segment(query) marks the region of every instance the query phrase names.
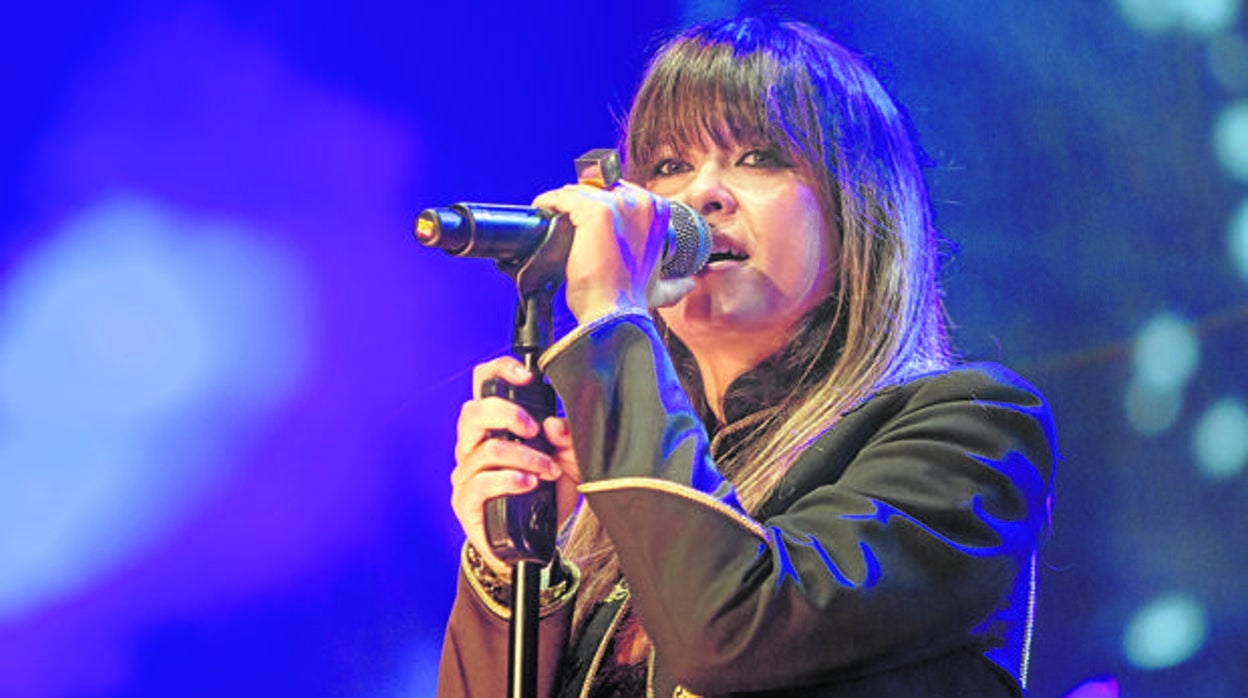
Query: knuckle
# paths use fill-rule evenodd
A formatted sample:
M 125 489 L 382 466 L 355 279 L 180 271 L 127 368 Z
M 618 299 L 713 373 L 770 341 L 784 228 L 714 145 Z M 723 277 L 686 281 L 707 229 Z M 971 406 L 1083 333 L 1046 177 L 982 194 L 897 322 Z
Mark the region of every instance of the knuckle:
M 645 214 L 653 215 L 657 210 L 656 198 L 648 192 L 644 192 L 637 195 L 637 207 L 639 211 Z
M 596 224 L 606 229 L 612 227 L 615 221 L 615 206 L 607 205 L 594 208 L 593 215 Z
M 475 421 L 480 411 L 480 405 L 479 401 L 474 399 L 466 401 L 460 405 L 459 424 L 463 426 Z
M 492 378 L 502 375 L 510 362 L 515 360 L 507 356 L 501 356 L 496 358 L 474 366 L 473 371 L 473 377 L 474 395 L 479 396 L 485 382 Z
M 464 505 L 465 493 L 458 488 L 452 492 L 451 501 L 452 508 L 459 516 L 463 510 L 464 512 Z
M 538 471 L 549 470 L 554 462 L 545 454 L 535 450 L 531 450 L 528 455 L 528 462 L 533 470 Z
M 496 461 L 505 459 L 510 451 L 510 442 L 500 438 L 494 438 L 486 441 L 482 446 L 486 456 Z
M 514 415 L 514 424 L 517 433 L 525 436 L 533 434 L 537 431 L 540 431 L 535 419 L 525 410 L 521 408 L 517 408 Z
M 503 372 L 518 361 L 513 357 L 504 355 L 497 357 L 489 362 L 487 363 L 493 374 L 498 374 Z

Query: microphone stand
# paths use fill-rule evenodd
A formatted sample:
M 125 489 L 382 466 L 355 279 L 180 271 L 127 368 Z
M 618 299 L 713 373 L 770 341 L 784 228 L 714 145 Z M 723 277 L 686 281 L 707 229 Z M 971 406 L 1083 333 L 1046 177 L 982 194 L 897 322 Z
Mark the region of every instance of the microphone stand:
M 509 630 L 508 692 L 509 698 L 537 698 L 538 647 L 540 614 L 540 570 L 554 558 L 558 519 L 555 483 L 542 480 L 533 492 L 486 501 L 485 513 L 486 533 L 492 549 L 501 560 L 512 564 L 512 611 Z M 540 425 L 546 417 L 555 415 L 556 394 L 539 369 L 538 358 L 553 342 L 552 300 L 556 289 L 563 281 L 574 230 L 566 215 L 555 215 L 548 223 L 545 236 L 535 251 L 522 260 L 498 260 L 498 267 L 514 279 L 519 297 L 513 328 L 513 351 L 534 376 L 525 386 L 512 386 L 500 380 L 487 381 L 482 394 L 503 396 L 523 406 Z M 619 154 L 611 149 L 594 149 L 575 160 L 579 183 L 609 188 L 621 177 Z M 547 453 L 554 451 L 542 432 L 526 443 Z
M 466 239 L 443 240 L 440 208 L 422 212 L 417 221 L 416 236 L 425 246 L 436 246 L 458 256 L 494 256 L 499 269 L 514 279 L 519 297 L 513 327 L 513 352 L 534 376 L 528 384 L 516 386 L 499 379 L 488 380 L 482 387 L 483 396 L 499 396 L 521 405 L 539 423 L 556 412 L 557 395 L 538 367 L 539 356 L 553 343 L 552 298 L 562 282 L 574 230 L 566 215 L 551 215 L 542 230 L 540 242 L 531 253 L 521 243 L 535 228 L 527 230 L 484 254 L 473 250 L 472 227 Z M 555 483 L 542 480 L 532 492 L 487 500 L 484 505 L 485 531 L 491 550 L 502 561 L 512 565 L 512 589 L 508 660 L 508 695 L 512 698 L 537 698 L 538 649 L 540 610 L 540 572 L 555 556 L 558 518 Z M 596 148 L 574 161 L 580 183 L 607 188 L 620 179 L 621 169 L 617 151 Z M 554 450 L 541 431 L 525 444 L 549 454 Z M 490 433 L 491 438 L 522 440 L 509 432 Z M 447 209 L 456 220 L 462 215 L 473 218 L 467 210 L 454 211 Z
M 540 616 L 540 571 L 553 559 L 557 533 L 557 507 L 554 482 L 542 481 L 533 492 L 488 500 L 485 505 L 486 536 L 495 555 L 512 566 L 512 589 L 508 660 L 508 697 L 513 698 L 537 698 L 538 641 Z M 572 227 L 565 216 L 556 216 L 549 224 L 547 237 L 532 255 L 519 263 L 499 262 L 498 267 L 514 279 L 519 296 L 513 327 L 513 351 L 532 373 L 533 379 L 527 385 L 515 386 L 498 379 L 487 380 L 482 395 L 503 397 L 523 406 L 540 425 L 546 417 L 555 415 L 556 394 L 537 366 L 541 353 L 553 343 L 552 299 L 563 278 L 564 267 L 571 244 Z M 550 454 L 554 450 L 542 432 L 525 442 L 532 447 Z M 518 438 L 508 432 L 496 435 L 501 438 Z

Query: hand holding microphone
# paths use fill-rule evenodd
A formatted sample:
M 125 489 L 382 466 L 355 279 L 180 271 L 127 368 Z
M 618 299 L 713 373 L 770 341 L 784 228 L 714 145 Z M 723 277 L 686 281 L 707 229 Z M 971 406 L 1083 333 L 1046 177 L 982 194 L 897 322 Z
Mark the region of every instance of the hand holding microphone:
M 705 265 L 711 246 L 709 228 L 693 209 L 678 202 L 668 201 L 630 183 L 618 180 L 619 165 L 614 151 L 592 151 L 576 161 L 581 182 L 545 193 L 534 199 L 533 207 L 463 204 L 421 212 L 415 231 L 421 243 L 461 256 L 493 258 L 501 264 L 520 263 L 543 245 L 557 215 L 566 217 L 575 229 L 567 256 L 566 275 L 568 305 L 579 321 L 585 322 L 620 307 L 659 307 L 676 302 L 693 288 L 692 276 Z
M 678 269 L 672 278 L 664 279 L 661 270 L 664 259 L 680 248 L 680 243 L 670 244 L 672 210 L 677 206 L 633 184 L 621 181 L 608 190 L 585 184 L 570 185 L 540 195 L 533 202 L 536 207 L 567 215 L 575 230 L 566 266 L 566 293 L 568 307 L 580 322 L 584 323 L 621 308 L 644 308 L 673 302 L 693 288 L 688 269 Z

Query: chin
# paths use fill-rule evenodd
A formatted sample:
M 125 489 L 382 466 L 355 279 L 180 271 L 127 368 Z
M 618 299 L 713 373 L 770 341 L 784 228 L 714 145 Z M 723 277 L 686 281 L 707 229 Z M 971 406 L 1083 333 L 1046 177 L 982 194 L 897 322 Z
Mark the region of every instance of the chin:
M 700 343 L 755 333 L 768 334 L 776 331 L 784 322 L 784 318 L 768 305 L 763 294 L 709 293 L 700 287 L 673 306 L 658 311 L 664 321 L 686 344 Z

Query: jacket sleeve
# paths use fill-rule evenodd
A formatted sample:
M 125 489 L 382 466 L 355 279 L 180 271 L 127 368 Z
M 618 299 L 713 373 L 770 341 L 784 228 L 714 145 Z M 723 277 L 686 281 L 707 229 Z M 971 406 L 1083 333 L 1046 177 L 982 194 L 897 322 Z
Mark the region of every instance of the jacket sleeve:
M 439 698 L 494 698 L 507 695 L 510 609 L 506 603 L 495 599 L 466 561 L 468 548 L 465 543 L 465 560 L 461 565 L 455 598 L 445 633 L 440 662 L 437 694 Z M 543 591 L 538 643 L 538 696 L 551 696 L 560 660 L 567 638 L 579 574 L 574 567 L 566 570 L 569 581 L 556 596 Z
M 838 445 L 838 431 L 851 420 L 844 418 L 809 450 L 794 468 L 825 467 L 830 475 L 794 495 L 784 508 L 758 522 L 746 515 L 710 458 L 706 433 L 689 405 L 652 322 L 646 317 L 611 318 L 579 329 L 544 356 L 547 373 L 564 401 L 582 475 L 584 496 L 613 540 L 638 613 L 661 658 L 678 680 L 698 693 L 765 689 L 834 680 L 934 657 L 976 643 L 997 643 L 991 624 L 1029 564 L 1044 523 L 1053 459 L 1051 422 L 1042 399 L 1020 381 L 1007 382 L 972 371 L 944 374 L 903 395 L 885 419 Z

